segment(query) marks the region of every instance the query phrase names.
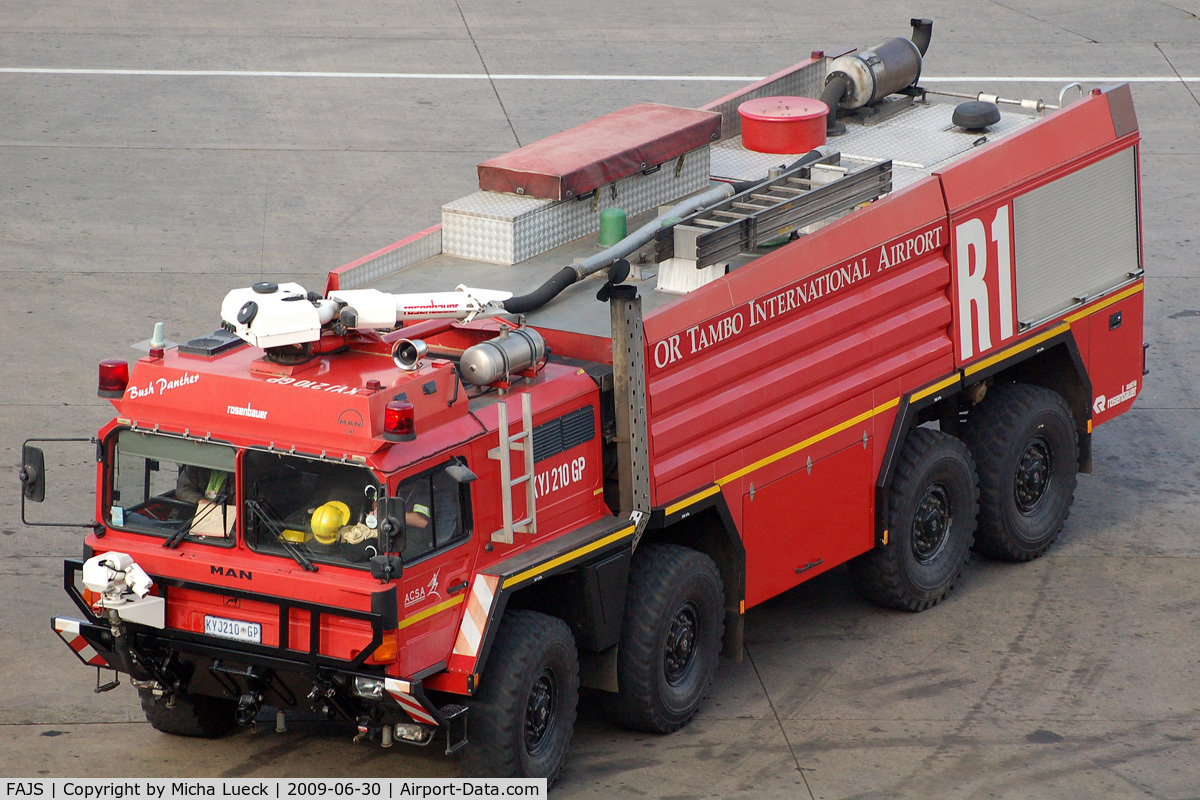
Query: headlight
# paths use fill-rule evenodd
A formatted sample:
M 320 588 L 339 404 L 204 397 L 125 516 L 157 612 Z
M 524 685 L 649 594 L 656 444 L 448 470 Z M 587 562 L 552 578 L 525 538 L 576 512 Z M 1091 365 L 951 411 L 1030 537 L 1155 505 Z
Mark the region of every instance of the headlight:
M 353 691 L 355 695 L 367 699 L 380 699 L 383 697 L 384 685 L 384 680 L 357 676 L 354 679 L 354 686 Z

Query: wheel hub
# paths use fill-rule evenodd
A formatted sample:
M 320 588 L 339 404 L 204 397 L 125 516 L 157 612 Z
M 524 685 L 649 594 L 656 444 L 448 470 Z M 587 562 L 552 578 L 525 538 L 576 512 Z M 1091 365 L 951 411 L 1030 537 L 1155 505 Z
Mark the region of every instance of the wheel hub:
M 952 520 L 952 511 L 948 491 L 940 482 L 929 486 L 921 498 L 914 513 L 911 540 L 913 556 L 919 563 L 926 564 L 931 562 L 939 555 L 947 540 Z
M 679 685 L 694 660 L 696 641 L 699 625 L 699 611 L 693 603 L 687 602 L 677 613 L 672 622 L 666 638 L 664 649 L 664 672 L 666 680 L 673 685 Z
M 1030 514 L 1038 507 L 1049 486 L 1052 463 L 1052 456 L 1048 442 L 1039 436 L 1034 438 L 1027 444 L 1018 461 L 1014 487 L 1015 502 L 1019 511 L 1023 514 Z
M 534 680 L 527 702 L 524 731 L 526 750 L 531 754 L 537 751 L 547 738 L 547 733 L 551 727 L 557 703 L 557 684 L 554 674 L 548 667 L 544 667 Z

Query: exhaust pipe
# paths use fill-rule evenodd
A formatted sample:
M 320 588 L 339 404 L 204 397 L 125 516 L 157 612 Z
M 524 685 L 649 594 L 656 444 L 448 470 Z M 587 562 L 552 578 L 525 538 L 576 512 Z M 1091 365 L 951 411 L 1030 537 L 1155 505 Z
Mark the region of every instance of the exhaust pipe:
M 933 22 L 929 19 L 925 18 L 914 18 L 909 21 L 913 31 L 911 38 L 912 43 L 916 46 L 921 56 L 925 55 L 931 38 Z
M 836 59 L 830 64 L 825 87 L 820 99 L 828 105 L 827 136 L 837 136 L 845 133 L 845 126 L 836 121 L 838 109 L 851 110 L 879 102 L 889 95 L 916 85 L 921 73 L 923 57 L 927 50 L 932 34 L 932 20 L 914 17 L 910 22 L 912 26 L 912 38 L 894 37 L 869 48 L 844 55 Z

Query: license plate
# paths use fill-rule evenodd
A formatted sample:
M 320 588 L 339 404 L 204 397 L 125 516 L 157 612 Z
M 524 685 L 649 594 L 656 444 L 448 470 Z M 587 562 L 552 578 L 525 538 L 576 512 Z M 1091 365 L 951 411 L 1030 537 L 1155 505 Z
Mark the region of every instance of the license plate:
M 204 619 L 204 632 L 209 635 L 251 643 L 261 643 L 262 637 L 262 630 L 260 624 L 206 615 Z

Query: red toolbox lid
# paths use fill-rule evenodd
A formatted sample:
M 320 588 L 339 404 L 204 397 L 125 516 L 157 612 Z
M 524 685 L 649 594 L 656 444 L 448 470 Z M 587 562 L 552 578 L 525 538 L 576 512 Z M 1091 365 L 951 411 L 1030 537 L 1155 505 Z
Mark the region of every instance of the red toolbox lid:
M 640 103 L 608 114 L 477 165 L 481 190 L 514 193 L 542 199 L 561 200 L 585 194 L 599 187 L 660 164 L 710 143 L 719 137 L 722 117 L 720 113 L 648 103 Z

